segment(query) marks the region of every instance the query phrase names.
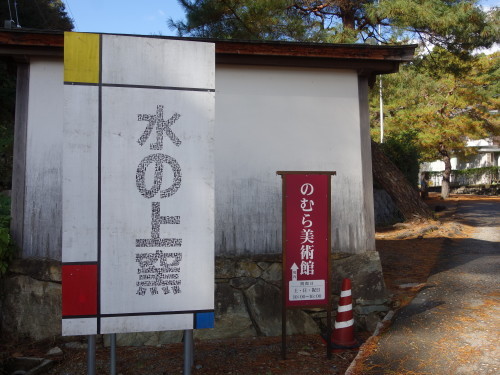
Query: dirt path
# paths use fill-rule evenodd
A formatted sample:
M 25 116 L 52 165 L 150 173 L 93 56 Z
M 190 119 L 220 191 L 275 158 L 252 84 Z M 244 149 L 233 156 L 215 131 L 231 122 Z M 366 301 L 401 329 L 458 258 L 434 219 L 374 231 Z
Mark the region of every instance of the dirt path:
M 500 374 L 500 349 L 498 345 L 500 337 L 500 295 L 498 288 L 500 277 L 500 199 L 469 199 L 460 201 L 455 220 L 463 225 L 474 228 L 469 238 L 447 238 L 441 251 L 435 252 L 434 266 L 426 284 L 411 302 L 399 311 L 393 324 L 379 337 L 372 339 L 351 369 L 350 374 L 415 374 Z

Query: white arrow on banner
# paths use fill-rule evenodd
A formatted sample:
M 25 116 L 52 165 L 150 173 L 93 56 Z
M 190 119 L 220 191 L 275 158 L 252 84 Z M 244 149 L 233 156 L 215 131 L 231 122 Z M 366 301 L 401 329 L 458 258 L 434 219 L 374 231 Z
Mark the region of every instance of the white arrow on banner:
M 295 264 L 297 263 L 293 263 L 292 268 L 291 266 L 292 274 L 292 281 L 297 281 L 297 271 L 299 267 Z

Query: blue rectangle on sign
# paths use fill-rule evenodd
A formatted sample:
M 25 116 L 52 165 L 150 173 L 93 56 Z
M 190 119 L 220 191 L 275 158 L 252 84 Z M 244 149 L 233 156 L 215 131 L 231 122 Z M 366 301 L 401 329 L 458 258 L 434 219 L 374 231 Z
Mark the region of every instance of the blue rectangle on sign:
M 214 312 L 205 312 L 203 313 L 195 313 L 195 322 L 194 327 L 195 329 L 214 328 Z

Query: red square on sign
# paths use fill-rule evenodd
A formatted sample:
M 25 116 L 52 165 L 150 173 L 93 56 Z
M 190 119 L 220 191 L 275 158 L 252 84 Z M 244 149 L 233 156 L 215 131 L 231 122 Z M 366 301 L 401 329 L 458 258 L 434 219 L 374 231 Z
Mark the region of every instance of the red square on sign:
M 94 264 L 90 265 L 62 265 L 62 316 L 88 316 L 97 314 L 97 265 Z

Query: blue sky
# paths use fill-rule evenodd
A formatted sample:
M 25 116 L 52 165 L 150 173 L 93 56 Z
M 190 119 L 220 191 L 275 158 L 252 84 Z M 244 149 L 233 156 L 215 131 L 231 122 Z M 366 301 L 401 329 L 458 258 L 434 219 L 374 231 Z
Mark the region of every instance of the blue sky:
M 84 32 L 93 32 L 149 35 L 153 34 L 170 35 L 175 35 L 175 31 L 169 29 L 167 25 L 167 20 L 171 17 L 175 20 L 184 19 L 184 13 L 182 9 L 178 4 L 177 0 L 63 0 L 67 7 L 68 12 L 75 22 L 75 31 Z M 479 2 L 484 6 L 500 6 L 500 0 L 483 0 Z
M 171 17 L 175 20 L 184 19 L 184 13 L 176 0 L 63 0 L 70 16 L 75 22 L 75 31 L 86 32 L 152 35 L 150 34 L 175 35 L 175 31 L 170 30 L 167 25 L 168 18 Z

